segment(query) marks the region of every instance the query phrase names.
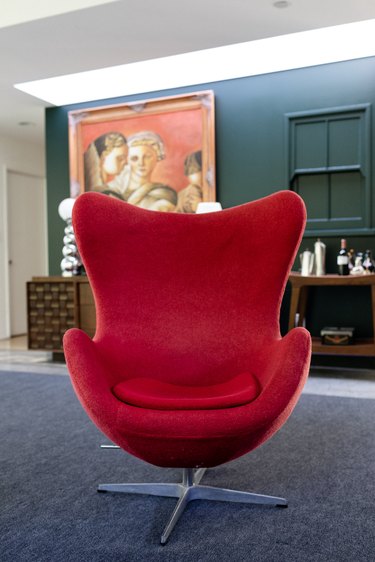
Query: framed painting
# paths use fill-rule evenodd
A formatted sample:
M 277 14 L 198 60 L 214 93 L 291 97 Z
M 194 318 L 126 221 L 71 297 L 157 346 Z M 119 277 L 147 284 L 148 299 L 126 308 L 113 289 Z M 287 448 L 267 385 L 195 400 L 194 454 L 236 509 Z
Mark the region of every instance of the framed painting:
M 73 198 L 86 191 L 98 191 L 147 209 L 188 213 L 194 213 L 199 202 L 215 201 L 215 142 L 214 119 L 214 95 L 212 91 L 203 91 L 177 96 L 145 100 L 122 104 L 71 111 L 68 115 L 69 126 L 70 191 Z

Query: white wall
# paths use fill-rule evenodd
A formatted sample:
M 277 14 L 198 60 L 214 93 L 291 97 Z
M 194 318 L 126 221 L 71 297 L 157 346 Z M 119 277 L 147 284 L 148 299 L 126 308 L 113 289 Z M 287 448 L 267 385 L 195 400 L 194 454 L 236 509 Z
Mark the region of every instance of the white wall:
M 8 299 L 9 292 L 8 281 L 8 271 L 7 212 L 6 186 L 7 170 L 45 178 L 45 151 L 43 146 L 0 136 L 0 340 L 9 336 L 9 322 Z

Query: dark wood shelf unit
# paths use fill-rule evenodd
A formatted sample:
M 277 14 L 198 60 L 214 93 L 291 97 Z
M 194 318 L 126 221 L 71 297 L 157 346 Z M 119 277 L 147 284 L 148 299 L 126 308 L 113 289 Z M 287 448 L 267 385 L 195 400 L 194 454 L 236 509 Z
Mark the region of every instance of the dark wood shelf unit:
M 350 345 L 341 346 L 327 345 L 322 344 L 320 338 L 312 337 L 312 353 L 319 354 L 354 355 L 359 356 L 375 356 L 375 274 L 352 275 L 342 276 L 331 274 L 320 276 L 303 276 L 299 273 L 295 272 L 291 272 L 289 279 L 292 288 L 289 318 L 289 330 L 295 326 L 298 313 L 298 319 L 297 326 L 303 326 L 305 319 L 310 287 L 323 286 L 329 286 L 333 287 L 342 286 L 356 287 L 361 286 L 369 286 L 371 290 L 371 303 L 373 330 L 374 337 L 367 339 L 356 339 L 354 343 Z

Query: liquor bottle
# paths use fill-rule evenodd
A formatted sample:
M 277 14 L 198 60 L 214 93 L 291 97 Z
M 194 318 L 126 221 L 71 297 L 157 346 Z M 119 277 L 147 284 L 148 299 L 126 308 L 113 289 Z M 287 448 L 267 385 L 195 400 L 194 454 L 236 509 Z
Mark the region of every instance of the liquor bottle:
M 349 273 L 349 258 L 348 253 L 346 247 L 346 241 L 345 239 L 341 239 L 341 248 L 337 257 L 337 261 L 338 273 L 340 275 L 348 275 Z

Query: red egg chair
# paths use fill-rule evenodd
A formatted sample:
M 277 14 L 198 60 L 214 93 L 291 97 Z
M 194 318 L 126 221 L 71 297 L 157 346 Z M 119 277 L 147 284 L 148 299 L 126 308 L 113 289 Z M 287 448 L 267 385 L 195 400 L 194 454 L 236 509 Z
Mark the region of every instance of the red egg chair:
M 161 537 L 163 545 L 188 502 L 197 499 L 288 505 L 282 498 L 199 485 L 205 468 L 220 465 L 247 453 L 265 442 L 282 426 L 292 412 L 307 378 L 311 353 L 311 337 L 304 328 L 295 328 L 284 337 L 280 336 L 279 316 L 284 290 L 305 226 L 305 207 L 300 197 L 291 191 L 281 191 L 265 198 L 222 211 L 198 215 L 171 213 L 144 210 L 99 193 L 88 192 L 78 197 L 73 210 L 73 224 L 79 250 L 94 294 L 97 318 L 95 335 L 92 340 L 80 329 L 70 329 L 64 336 L 65 357 L 75 391 L 89 417 L 111 441 L 132 455 L 159 467 L 178 467 L 183 469 L 182 484 L 105 484 L 98 487 L 100 491 L 152 494 L 178 498 L 178 503 Z

